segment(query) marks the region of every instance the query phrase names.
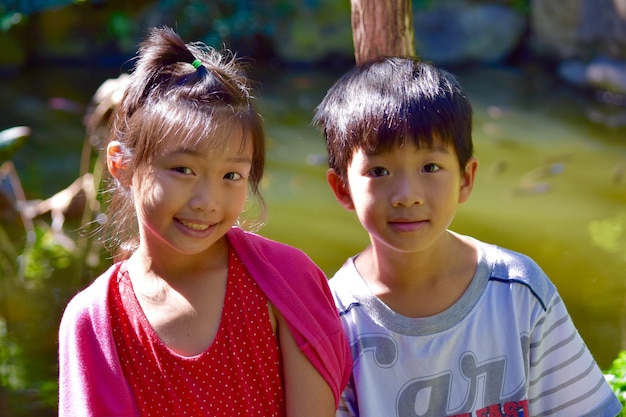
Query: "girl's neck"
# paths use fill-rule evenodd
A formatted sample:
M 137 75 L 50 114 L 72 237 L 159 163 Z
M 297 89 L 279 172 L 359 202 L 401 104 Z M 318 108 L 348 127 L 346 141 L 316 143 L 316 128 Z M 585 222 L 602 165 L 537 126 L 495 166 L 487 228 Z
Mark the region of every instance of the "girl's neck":
M 176 353 L 186 356 L 195 356 L 205 351 L 211 343 L 218 331 L 228 278 L 228 245 L 224 239 L 224 244 L 219 245 L 202 259 L 198 256 L 188 257 L 179 256 L 171 262 L 168 258 L 163 259 L 150 256 L 150 252 L 137 251 L 127 262 L 127 268 L 132 287 L 144 315 L 162 342 Z M 189 263 L 184 263 L 186 257 Z
M 134 277 L 145 277 L 145 279 L 159 279 L 172 283 L 183 280 L 192 280 L 196 277 L 201 277 L 211 273 L 210 271 L 221 270 L 228 264 L 228 256 L 229 246 L 226 236 L 218 241 L 205 251 L 199 254 L 191 255 L 186 255 L 178 253 L 169 253 L 142 245 L 138 249 L 129 259 L 127 263 L 129 272 L 134 272 Z

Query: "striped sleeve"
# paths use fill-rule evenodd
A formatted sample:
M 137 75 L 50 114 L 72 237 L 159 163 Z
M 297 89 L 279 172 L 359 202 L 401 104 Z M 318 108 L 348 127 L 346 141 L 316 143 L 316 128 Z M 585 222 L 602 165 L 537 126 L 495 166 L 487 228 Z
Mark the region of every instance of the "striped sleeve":
M 358 417 L 358 409 L 357 402 L 355 397 L 354 384 L 354 379 L 350 378 L 349 382 L 342 394 L 340 400 L 339 405 L 336 412 L 336 417 Z
M 548 304 L 544 315 L 536 323 L 531 337 L 529 371 L 529 389 L 528 393 L 530 414 L 535 417 L 576 416 L 615 417 L 621 408 L 619 402 L 606 382 L 602 373 L 575 327 L 560 296 L 556 292 Z

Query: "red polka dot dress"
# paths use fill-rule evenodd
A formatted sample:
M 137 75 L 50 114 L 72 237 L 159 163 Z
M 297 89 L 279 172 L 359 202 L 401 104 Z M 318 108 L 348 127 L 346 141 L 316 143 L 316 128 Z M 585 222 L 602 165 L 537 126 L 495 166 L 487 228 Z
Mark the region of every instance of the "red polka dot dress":
M 284 393 L 281 380 L 280 356 L 276 339 L 272 329 L 267 306 L 267 299 L 233 251 L 229 254 L 229 275 L 220 325 L 214 340 L 207 350 L 198 356 L 186 357 L 176 354 L 163 344 L 147 320 L 136 298 L 125 267 L 120 268 L 116 283 L 110 286 L 111 317 L 113 332 L 124 375 L 131 386 L 139 409 L 142 416 L 229 416 L 285 416 Z

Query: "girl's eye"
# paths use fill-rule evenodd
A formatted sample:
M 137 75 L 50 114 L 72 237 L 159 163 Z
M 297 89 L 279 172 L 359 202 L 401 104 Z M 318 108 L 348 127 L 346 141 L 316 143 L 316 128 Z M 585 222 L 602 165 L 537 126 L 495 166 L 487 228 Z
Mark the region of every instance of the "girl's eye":
M 176 167 L 172 169 L 179 173 L 187 175 L 192 175 L 193 173 L 194 172 L 190 169 L 192 168 L 184 167 Z
M 389 174 L 389 172 L 386 168 L 382 167 L 374 167 L 368 171 L 368 175 L 372 177 L 380 177 L 385 176 Z
M 425 173 L 426 172 L 435 172 L 441 169 L 439 166 L 433 163 L 428 163 L 430 164 L 426 164 L 423 169 Z
M 224 179 L 234 181 L 242 179 L 244 177 L 240 174 L 235 172 L 230 172 L 224 175 Z

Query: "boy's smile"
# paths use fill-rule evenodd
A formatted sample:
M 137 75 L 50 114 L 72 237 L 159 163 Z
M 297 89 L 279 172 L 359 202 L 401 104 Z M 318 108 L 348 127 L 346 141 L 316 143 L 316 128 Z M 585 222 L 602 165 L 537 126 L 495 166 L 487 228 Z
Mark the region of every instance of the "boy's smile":
M 392 219 L 387 222 L 391 228 L 395 228 L 399 233 L 411 233 L 415 232 L 423 227 L 426 227 L 428 220 L 419 220 L 397 219 Z

